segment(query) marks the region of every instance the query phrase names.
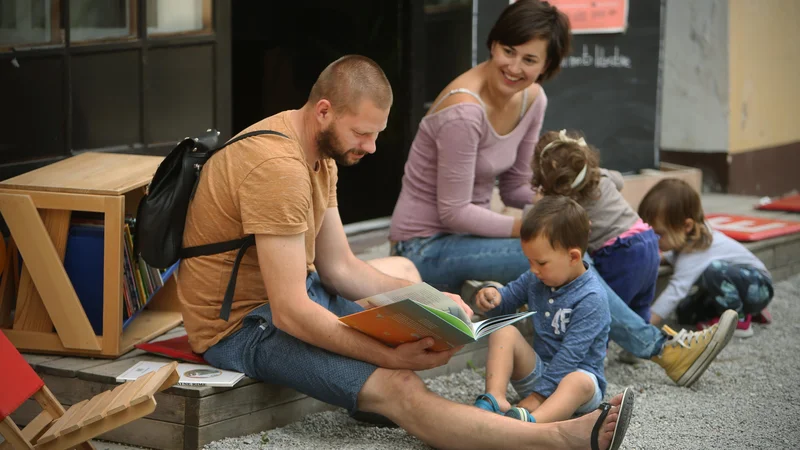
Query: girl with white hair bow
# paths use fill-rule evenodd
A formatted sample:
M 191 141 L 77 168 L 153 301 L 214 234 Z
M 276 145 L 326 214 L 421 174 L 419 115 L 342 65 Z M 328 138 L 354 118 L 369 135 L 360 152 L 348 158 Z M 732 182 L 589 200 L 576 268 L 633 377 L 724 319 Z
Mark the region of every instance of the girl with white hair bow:
M 620 172 L 600 168 L 598 151 L 586 143 L 584 137 L 562 130 L 545 132 L 537 144 L 532 162 L 533 174 L 532 184 L 538 187 L 539 195 L 562 195 L 574 199 L 586 209 L 591 222 L 588 250 L 597 270 L 606 282 L 630 308 L 646 321 L 650 320 L 650 306 L 654 298 L 660 260 L 658 245 L 658 237 L 630 206 L 620 193 L 624 183 Z

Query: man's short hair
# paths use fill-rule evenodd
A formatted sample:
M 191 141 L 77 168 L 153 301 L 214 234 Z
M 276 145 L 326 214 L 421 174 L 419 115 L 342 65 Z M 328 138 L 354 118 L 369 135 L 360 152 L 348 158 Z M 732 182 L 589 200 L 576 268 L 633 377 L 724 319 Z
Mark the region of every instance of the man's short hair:
M 554 249 L 560 248 L 566 250 L 573 248 L 579 248 L 583 254 L 587 249 L 590 230 L 590 223 L 588 215 L 582 206 L 568 197 L 555 195 L 548 195 L 539 200 L 527 214 L 523 220 L 520 232 L 521 241 L 526 242 L 541 236 L 547 238 Z
M 371 59 L 360 55 L 346 55 L 333 62 L 324 69 L 311 89 L 308 100 L 308 104 L 315 104 L 322 99 L 328 100 L 336 113 L 355 113 L 362 100 L 368 97 L 379 109 L 387 110 L 391 107 L 393 100 L 392 90 L 389 81 L 380 66 Z

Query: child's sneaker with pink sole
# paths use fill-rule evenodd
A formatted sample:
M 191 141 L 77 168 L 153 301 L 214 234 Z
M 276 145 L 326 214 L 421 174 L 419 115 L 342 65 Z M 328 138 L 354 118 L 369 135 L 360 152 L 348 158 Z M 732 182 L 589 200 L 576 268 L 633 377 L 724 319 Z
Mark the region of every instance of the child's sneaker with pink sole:
M 753 319 L 752 315 L 748 314 L 739 314 L 739 318 L 733 336 L 741 338 L 748 338 L 753 336 L 754 334 L 751 323 L 752 323 Z M 719 317 L 718 317 L 706 322 L 701 322 L 697 324 L 697 330 L 704 330 L 719 322 Z
M 765 308 L 760 313 L 752 315 L 752 321 L 758 324 L 768 325 L 772 323 L 773 319 L 771 313 Z

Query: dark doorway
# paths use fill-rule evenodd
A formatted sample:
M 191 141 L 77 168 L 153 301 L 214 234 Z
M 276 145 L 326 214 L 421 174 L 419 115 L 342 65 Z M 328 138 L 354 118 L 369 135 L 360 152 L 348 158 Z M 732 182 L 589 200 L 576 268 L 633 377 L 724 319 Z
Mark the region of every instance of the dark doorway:
M 379 136 L 377 153 L 364 159 L 358 166 L 340 168 L 339 193 L 339 207 L 343 221 L 347 223 L 391 215 L 399 190 L 410 137 L 409 105 L 410 77 L 403 74 L 409 72 L 409 51 L 406 45 L 410 20 L 405 1 L 346 0 L 342 1 L 301 0 L 284 2 L 241 1 L 232 3 L 232 94 L 233 128 L 236 132 L 265 117 L 287 109 L 296 109 L 303 105 L 317 76 L 329 63 L 346 54 L 361 54 L 372 58 L 383 68 L 393 87 L 395 99 L 386 131 Z

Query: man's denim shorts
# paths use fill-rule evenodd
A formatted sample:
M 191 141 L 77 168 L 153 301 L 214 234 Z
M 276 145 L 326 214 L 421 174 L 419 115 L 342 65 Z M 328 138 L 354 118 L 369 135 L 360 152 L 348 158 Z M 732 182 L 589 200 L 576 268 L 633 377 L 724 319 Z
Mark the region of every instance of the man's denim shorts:
M 213 346 L 204 354 L 204 358 L 215 367 L 242 372 L 250 377 L 264 382 L 287 386 L 316 399 L 345 408 L 352 414 L 356 412 L 358 395 L 366 381 L 376 369 L 375 365 L 343 356 L 308 344 L 276 328 L 272 323 L 272 312 L 268 303 L 252 311 L 244 318 L 242 328 Z M 306 284 L 309 297 L 339 317 L 361 311 L 362 307 L 337 295 L 330 295 L 322 286 L 318 275 L 315 271 L 307 277 Z
M 511 385 L 520 397 L 520 400 L 524 399 L 533 393 L 533 389 L 535 381 L 542 376 L 547 366 L 537 355 L 535 369 L 527 376 L 520 380 L 511 380 Z M 575 414 L 580 415 L 588 413 L 598 408 L 603 398 L 603 394 L 599 386 L 598 380 L 595 375 L 587 371 L 580 369 L 576 369 L 577 372 L 581 372 L 587 375 L 593 380 L 595 388 L 595 392 L 592 398 L 576 410 Z

